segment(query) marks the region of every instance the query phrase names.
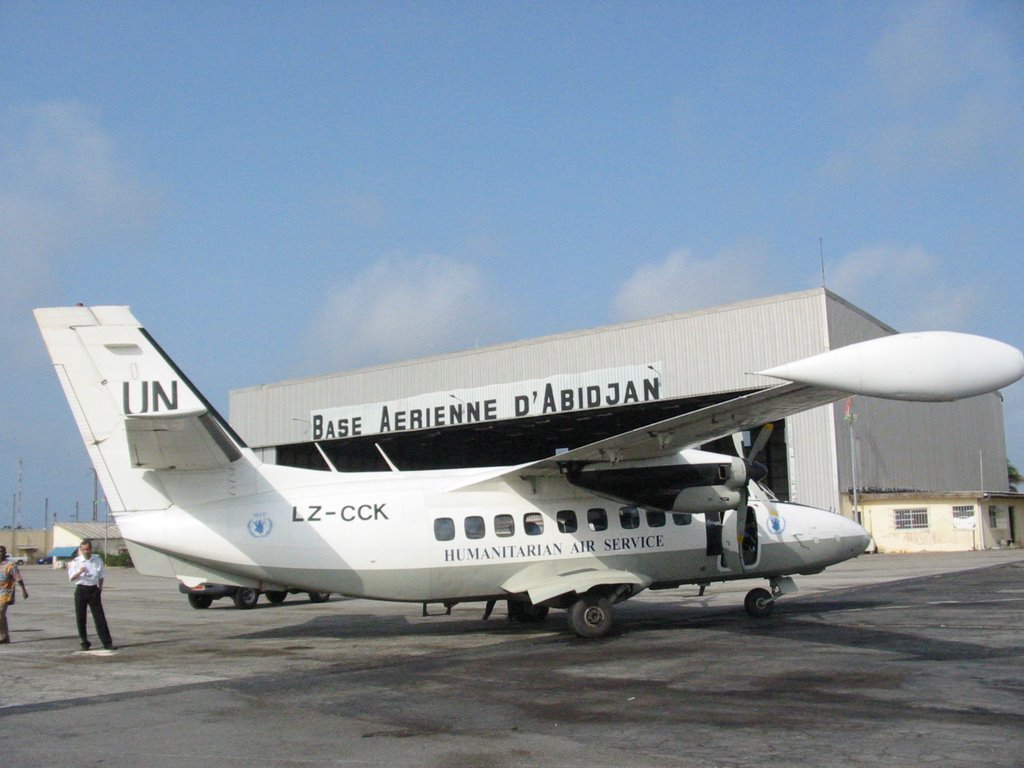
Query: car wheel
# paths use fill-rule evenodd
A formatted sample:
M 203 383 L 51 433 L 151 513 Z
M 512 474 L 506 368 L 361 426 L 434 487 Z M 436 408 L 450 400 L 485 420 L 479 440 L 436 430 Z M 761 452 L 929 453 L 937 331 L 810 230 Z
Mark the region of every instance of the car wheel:
M 233 600 L 236 608 L 245 610 L 253 608 L 258 603 L 259 591 L 251 588 L 240 588 L 234 593 Z

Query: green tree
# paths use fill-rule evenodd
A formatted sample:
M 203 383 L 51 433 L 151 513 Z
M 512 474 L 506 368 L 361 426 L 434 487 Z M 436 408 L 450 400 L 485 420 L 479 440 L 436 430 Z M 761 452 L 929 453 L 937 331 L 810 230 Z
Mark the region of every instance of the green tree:
M 1020 472 L 1012 463 L 1008 462 L 1008 478 L 1011 490 L 1016 492 L 1019 486 L 1024 480 Z

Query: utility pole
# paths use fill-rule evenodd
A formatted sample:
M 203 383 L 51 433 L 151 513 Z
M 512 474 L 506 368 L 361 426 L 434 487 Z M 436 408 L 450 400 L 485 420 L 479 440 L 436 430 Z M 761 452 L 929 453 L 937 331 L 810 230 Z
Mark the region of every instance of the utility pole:
M 12 557 L 17 557 L 18 553 L 16 541 L 17 537 L 18 520 L 22 496 L 22 460 L 19 456 L 18 465 L 18 475 L 17 488 L 14 505 L 12 511 L 12 530 L 11 553 Z
M 862 524 L 859 508 L 856 451 L 854 432 L 854 426 L 857 416 L 852 410 L 852 397 L 849 397 L 846 403 L 844 419 L 849 425 L 850 448 L 851 458 L 852 492 L 853 515 L 855 523 Z
M 92 509 L 92 522 L 98 522 L 98 506 L 99 502 L 98 495 L 98 474 L 94 468 L 93 473 L 94 477 Z

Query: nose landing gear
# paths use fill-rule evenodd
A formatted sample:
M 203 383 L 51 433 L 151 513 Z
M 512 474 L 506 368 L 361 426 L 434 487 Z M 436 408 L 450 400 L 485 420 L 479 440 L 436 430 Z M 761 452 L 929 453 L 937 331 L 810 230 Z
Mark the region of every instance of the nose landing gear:
M 771 614 L 777 597 L 795 592 L 797 588 L 792 578 L 788 577 L 777 577 L 770 580 L 771 591 L 761 588 L 756 588 L 747 593 L 744 602 L 744 608 L 751 617 L 758 618 L 765 618 Z

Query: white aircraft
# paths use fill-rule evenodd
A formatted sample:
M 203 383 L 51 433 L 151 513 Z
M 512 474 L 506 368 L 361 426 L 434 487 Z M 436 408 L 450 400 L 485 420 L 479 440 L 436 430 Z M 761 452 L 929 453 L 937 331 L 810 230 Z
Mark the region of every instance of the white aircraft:
M 567 609 L 570 627 L 583 638 L 607 635 L 613 623 L 612 605 L 644 591 L 738 579 L 764 579 L 771 589 L 753 588 L 744 602 L 751 615 L 768 615 L 777 596 L 794 590 L 792 575 L 813 573 L 862 553 L 870 540 L 864 528 L 837 514 L 777 500 L 755 483 L 765 471 L 751 459 L 705 452 L 692 447 L 855 394 L 910 400 L 953 400 L 999 389 L 1024 376 L 1024 357 L 1018 349 L 986 338 L 949 333 L 900 334 L 848 346 L 761 373 L 789 382 L 624 433 L 537 462 L 483 469 L 338 473 L 262 463 L 133 317 L 127 306 L 35 309 L 35 317 L 113 513 L 139 572 L 176 578 L 189 588 L 210 582 L 279 593 L 289 589 L 395 601 L 454 603 L 507 600 L 510 617 L 523 621 L 543 620 L 550 608 Z

